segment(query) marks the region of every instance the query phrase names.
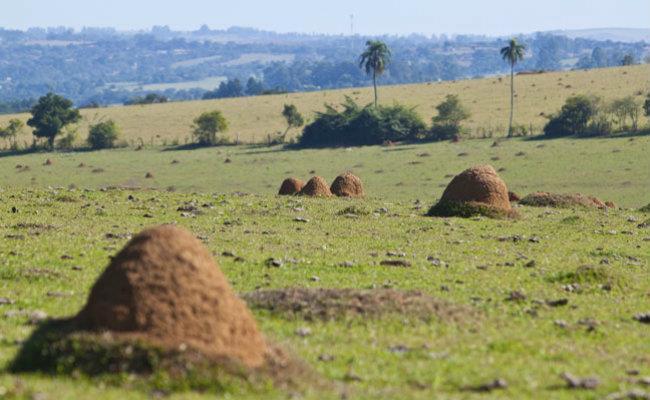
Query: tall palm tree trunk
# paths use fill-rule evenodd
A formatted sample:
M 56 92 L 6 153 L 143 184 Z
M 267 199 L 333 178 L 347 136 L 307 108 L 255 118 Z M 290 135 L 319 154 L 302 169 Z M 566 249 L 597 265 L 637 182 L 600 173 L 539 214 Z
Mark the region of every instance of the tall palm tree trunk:
M 377 107 L 378 103 L 377 84 L 376 81 L 376 72 L 377 71 L 373 70 L 373 78 L 374 96 L 374 102 L 375 108 Z
M 508 137 L 512 137 L 513 122 L 514 108 L 514 63 L 512 63 L 511 66 L 511 86 L 510 107 L 509 127 L 508 130 Z

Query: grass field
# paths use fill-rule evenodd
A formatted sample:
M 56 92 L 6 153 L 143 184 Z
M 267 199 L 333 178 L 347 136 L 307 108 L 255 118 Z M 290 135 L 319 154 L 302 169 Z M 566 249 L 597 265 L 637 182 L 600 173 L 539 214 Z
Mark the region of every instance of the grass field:
M 264 195 L 274 195 L 285 176 L 295 176 L 305 180 L 315 173 L 321 175 L 331 182 L 337 174 L 350 170 L 361 176 L 371 197 L 388 201 L 413 201 L 417 199 L 429 204 L 440 195 L 451 177 L 471 165 L 488 163 L 497 168 L 513 190 L 522 194 L 540 190 L 559 192 L 580 192 L 601 197 L 626 207 L 639 207 L 649 202 L 650 168 L 650 136 L 632 138 L 536 140 L 517 139 L 502 141 L 498 147 L 492 147 L 493 140 L 470 140 L 457 143 L 441 143 L 388 147 L 372 147 L 293 151 L 275 147 L 238 146 L 189 150 L 168 150 L 157 148 L 136 151 L 132 148 L 94 152 L 44 153 L 0 157 L 0 177 L 4 185 L 12 187 L 59 187 L 98 188 L 112 186 L 207 193 L 230 193 L 238 191 Z M 154 175 L 152 180 L 144 178 L 148 172 Z M 48 158 L 54 165 L 43 165 Z
M 372 102 L 372 88 L 358 88 L 342 90 L 217 100 L 83 110 L 84 121 L 80 124 L 79 133 L 80 141 L 86 138 L 88 124 L 107 118 L 113 118 L 123 130 L 123 138 L 133 143 L 141 140 L 146 143 L 162 144 L 176 141 L 183 143 L 191 138 L 191 121 L 204 111 L 218 109 L 222 111 L 230 123 L 229 137 L 245 142 L 265 142 L 269 134 L 273 136 L 287 128 L 281 114 L 283 103 L 294 103 L 307 118 L 312 118 L 315 111 L 323 110 L 324 103 L 339 104 L 346 94 L 363 104 Z M 515 122 L 530 127 L 536 132 L 540 132 L 546 120 L 543 116 L 557 111 L 568 97 L 575 94 L 594 94 L 609 100 L 634 94 L 640 101 L 650 89 L 650 64 L 637 66 L 516 76 L 517 92 Z M 457 94 L 473 115 L 466 124 L 477 137 L 486 134 L 504 136 L 507 126 L 509 103 L 509 79 L 494 77 L 475 80 L 380 87 L 380 100 L 385 103 L 397 101 L 416 107 L 419 113 L 429 122 L 436 112 L 435 106 L 441 102 L 447 94 Z M 31 134 L 27 131 L 20 140 L 31 143 Z M 4 124 L 11 116 L 0 116 L 0 124 Z M 640 123 L 644 124 L 648 121 L 644 117 Z M 25 121 L 28 115 L 19 115 Z
M 650 313 L 650 213 L 638 209 L 650 202 L 650 136 L 545 140 L 537 138 L 491 139 L 398 146 L 305 150 L 249 145 L 180 150 L 162 146 L 162 140 L 186 136 L 190 120 L 204 109 L 221 108 L 231 119 L 233 130 L 248 140 L 283 127 L 279 112 L 284 101 L 294 102 L 303 110 L 317 110 L 324 101 L 339 101 L 345 91 L 215 101 L 85 110 L 85 117 L 102 112 L 116 119 L 129 139 L 161 137 L 143 149 L 16 154 L 4 153 L 0 156 L 0 256 L 0 399 L 141 399 L 165 395 L 174 399 L 214 399 L 215 393 L 167 392 L 162 384 L 128 376 L 89 378 L 83 376 L 13 375 L 5 368 L 36 327 L 28 320 L 39 310 L 54 318 L 75 314 L 83 304 L 94 281 L 130 236 L 153 224 L 174 223 L 190 229 L 209 247 L 237 292 L 246 295 L 261 289 L 328 288 L 419 290 L 441 302 L 435 316 L 387 313 L 371 317 L 349 316 L 326 321 L 252 307 L 264 335 L 295 353 L 333 386 L 328 389 L 311 389 L 297 398 L 404 399 L 487 399 L 601 399 L 615 393 L 650 391 L 650 325 L 634 320 L 635 314 Z M 609 210 L 517 208 L 522 218 L 510 220 L 435 218 L 423 216 L 455 174 L 474 164 L 492 163 L 513 191 L 523 195 L 538 190 L 568 193 L 579 192 L 615 202 L 619 207 Z M 519 120 L 541 125 L 540 111 L 551 112 L 573 91 L 619 97 L 648 87 L 649 66 L 519 77 Z M 506 116 L 507 84 L 496 79 L 382 88 L 384 98 L 420 104 L 422 115 L 431 116 L 433 107 L 445 94 L 457 92 L 474 111 L 473 126 L 495 126 Z M 329 181 L 349 169 L 363 179 L 368 197 L 364 200 L 281 198 L 275 195 L 284 177 L 295 176 L 304 180 L 317 173 Z M 294 398 L 292 393 L 266 387 L 255 390 L 231 388 L 222 398 Z M 568 388 L 561 373 L 598 380 L 595 389 Z M 200 213 L 178 211 L 187 202 L 199 205 Z M 507 386 L 491 390 L 483 387 L 498 378 Z M 356 95 L 367 101 L 371 92 L 361 88 Z M 403 261 L 396 266 L 381 265 L 386 260 Z M 572 89 L 558 86 L 559 78 Z
M 217 257 L 237 292 L 250 292 L 257 288 L 326 287 L 417 289 L 465 310 L 454 321 L 442 317 L 427 321 L 407 315 L 390 315 L 374 318 L 353 317 L 326 322 L 306 320 L 258 309 L 254 313 L 267 336 L 291 349 L 327 379 L 342 385 L 333 393 L 308 392 L 304 398 L 323 398 L 345 390 L 350 398 L 442 398 L 583 399 L 602 398 L 610 393 L 643 388 L 628 371 L 637 370 L 641 377 L 650 375 L 648 326 L 632 319 L 635 314 L 649 311 L 650 230 L 636 226 L 650 216 L 636 211 L 553 210 L 521 208 L 522 219 L 513 221 L 444 219 L 428 218 L 411 203 L 375 199 L 358 201 L 308 199 L 112 190 L 105 192 L 72 190 L 14 189 L 1 193 L 4 208 L 17 206 L 17 213 L 3 212 L 0 247 L 4 262 L 0 271 L 0 296 L 15 302 L 0 306 L 0 365 L 9 362 L 33 328 L 25 315 L 13 312 L 41 310 L 54 317 L 72 315 L 84 304 L 89 287 L 126 239 L 121 235 L 134 233 L 154 223 L 178 223 L 198 234 L 217 256 L 226 250 L 244 259 Z M 149 398 L 152 387 L 126 379 L 121 387 L 100 380 L 0 373 L 0 390 L 11 397 L 125 399 Z M 595 390 L 568 389 L 559 375 L 564 371 L 580 377 L 597 377 L 600 384 Z M 194 217 L 183 217 L 176 208 L 188 201 L 215 206 Z M 470 389 L 498 378 L 506 381 L 508 387 L 485 395 Z M 229 398 L 287 398 L 285 393 L 270 391 L 233 393 Z M 398 258 L 412 264 L 407 268 L 381 266 L 379 261 Z M 179 392 L 171 398 L 213 398 L 210 394 Z M 354 219 L 339 213 L 353 204 L 358 210 Z M 266 267 L 268 257 L 284 261 L 280 268 Z M 524 299 L 509 301 L 512 291 L 524 293 Z M 596 269 L 581 274 L 579 267 L 592 264 Z M 443 261 L 437 265 L 427 260 L 431 257 Z M 309 335 L 296 335 L 308 328 Z

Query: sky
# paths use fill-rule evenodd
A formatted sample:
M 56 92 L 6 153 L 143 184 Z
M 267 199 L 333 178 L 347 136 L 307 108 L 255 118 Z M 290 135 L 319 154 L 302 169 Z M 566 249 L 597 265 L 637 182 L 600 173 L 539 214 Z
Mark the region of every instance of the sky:
M 63 26 L 78 28 L 85 26 L 113 27 L 123 30 L 135 30 L 149 28 L 154 25 L 167 25 L 176 30 L 195 30 L 204 23 L 214 29 L 223 29 L 232 26 L 244 26 L 281 32 L 347 34 L 351 32 L 350 15 L 354 15 L 354 32 L 361 34 L 463 34 L 503 35 L 562 29 L 580 29 L 604 27 L 650 28 L 650 0 L 417 0 L 133 0 L 0 0 L 0 27 L 23 29 L 30 27 Z

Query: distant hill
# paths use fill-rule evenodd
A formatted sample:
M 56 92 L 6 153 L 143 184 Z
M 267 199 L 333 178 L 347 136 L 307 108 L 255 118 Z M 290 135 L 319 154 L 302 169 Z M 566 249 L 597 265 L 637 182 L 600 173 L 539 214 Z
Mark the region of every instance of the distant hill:
M 552 31 L 552 34 L 562 35 L 573 39 L 580 38 L 601 41 L 605 41 L 609 40 L 615 42 L 622 42 L 631 43 L 643 41 L 650 43 L 650 29 L 622 28 L 597 28 L 595 29 L 565 30 Z

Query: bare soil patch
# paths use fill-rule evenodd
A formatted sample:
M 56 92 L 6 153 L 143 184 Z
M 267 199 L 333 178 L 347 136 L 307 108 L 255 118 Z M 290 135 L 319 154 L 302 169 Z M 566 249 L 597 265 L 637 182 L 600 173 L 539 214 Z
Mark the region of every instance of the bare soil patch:
M 243 294 L 242 297 L 251 308 L 268 310 L 292 318 L 303 318 L 307 320 L 330 320 L 354 317 L 370 317 L 377 318 L 387 315 L 396 315 L 425 320 L 435 319 L 460 322 L 469 320 L 476 316 L 475 311 L 469 308 L 456 305 L 432 297 L 418 291 L 409 291 L 405 292 L 391 289 L 361 290 L 351 289 L 329 289 L 289 288 L 273 290 L 259 290 Z

